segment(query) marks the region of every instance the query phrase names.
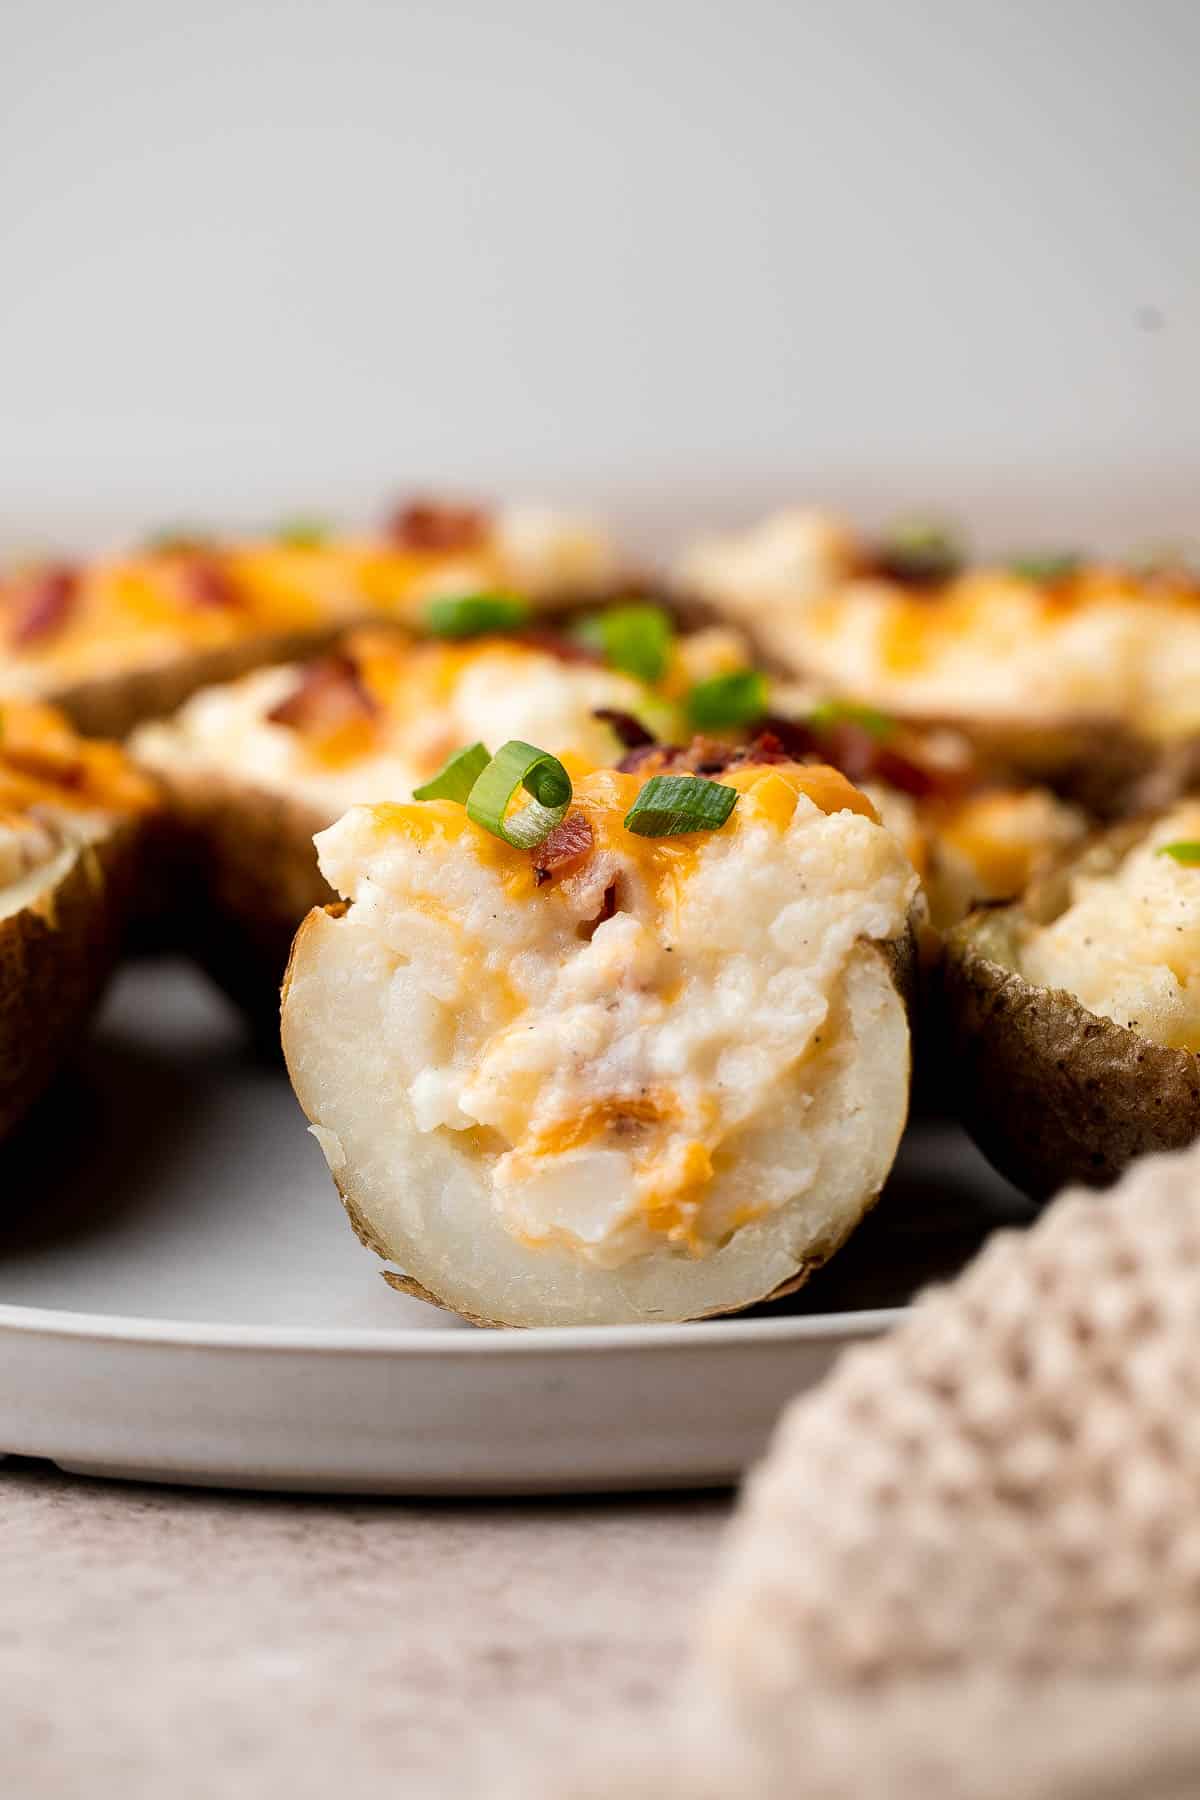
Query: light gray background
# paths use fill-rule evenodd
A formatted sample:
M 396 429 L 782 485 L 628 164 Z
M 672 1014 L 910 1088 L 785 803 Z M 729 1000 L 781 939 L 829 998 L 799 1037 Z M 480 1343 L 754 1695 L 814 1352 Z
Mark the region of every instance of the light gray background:
M 1039 512 L 1105 536 L 1197 525 L 1192 500 L 1200 465 L 1199 7 L 1191 0 L 743 0 L 743 4 L 548 0 L 256 4 L 229 0 L 0 0 L 0 530 L 9 540 L 92 533 L 157 515 L 251 518 L 303 504 L 361 509 L 411 481 L 598 499 L 645 531 L 706 508 L 729 516 L 790 491 L 843 499 L 869 510 L 944 496 L 1003 527 Z

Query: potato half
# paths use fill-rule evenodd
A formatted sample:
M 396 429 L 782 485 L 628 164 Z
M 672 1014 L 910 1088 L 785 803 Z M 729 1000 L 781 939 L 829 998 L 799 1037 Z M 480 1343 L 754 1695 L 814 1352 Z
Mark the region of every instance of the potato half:
M 77 1042 L 110 974 L 139 889 L 143 845 L 158 802 L 151 786 L 127 766 L 116 747 L 83 742 L 47 707 L 16 704 L 5 707 L 0 745 L 0 1138 L 8 1133 L 38 1097 Z
M 1200 592 L 1194 572 L 1184 567 L 1136 568 L 1074 558 L 1049 558 L 972 566 L 931 581 L 919 569 L 907 578 L 834 517 L 795 510 L 696 546 L 679 560 L 677 581 L 747 629 L 778 668 L 910 722 L 952 726 L 967 733 L 997 774 L 1044 783 L 1103 819 L 1127 816 L 1136 808 L 1168 803 L 1200 766 Z
M 302 523 L 272 539 L 168 536 L 143 549 L 77 563 L 46 563 L 0 572 L 0 700 L 43 700 L 59 706 L 86 732 L 121 738 L 143 720 L 168 714 L 200 687 L 231 680 L 248 669 L 308 653 L 344 630 L 373 619 L 416 624 L 437 595 L 518 590 L 540 609 L 576 603 L 604 594 L 622 578 L 608 537 L 579 520 L 529 507 L 485 509 L 425 501 L 400 508 L 382 531 L 336 536 Z
M 322 870 L 347 903 L 311 914 L 298 934 L 284 986 L 282 1035 L 290 1076 L 361 1240 L 403 1272 L 387 1279 L 476 1321 L 515 1325 L 673 1321 L 732 1310 L 792 1290 L 835 1251 L 879 1196 L 907 1117 L 911 1059 L 907 1005 L 916 875 L 864 796 L 828 767 L 743 765 L 721 778 L 739 797 L 722 829 L 660 839 L 637 836 L 622 824 L 644 778 L 605 770 L 577 776 L 569 836 L 543 851 L 516 851 L 476 825 L 451 801 L 355 808 L 318 839 Z
M 1139 1155 L 1183 1147 L 1200 1135 L 1200 1067 L 1196 988 L 1200 985 L 1200 870 L 1164 856 L 1162 846 L 1200 832 L 1200 803 L 1182 802 L 1168 814 L 1112 829 L 1033 888 L 1021 903 L 974 913 L 945 937 L 937 1005 L 938 1036 L 962 1121 L 990 1161 L 1015 1184 L 1039 1199 L 1072 1182 L 1106 1187 Z
M 624 746 L 610 719 L 620 718 L 666 736 L 684 728 L 676 698 L 668 689 L 742 660 L 742 643 L 723 630 L 679 638 L 667 679 L 655 687 L 583 657 L 548 633 L 531 641 L 490 636 L 463 643 L 414 639 L 406 633 L 369 629 L 345 635 L 331 654 L 302 665 L 278 665 L 200 692 L 171 719 L 147 725 L 131 740 L 134 753 L 165 786 L 182 841 L 182 936 L 199 959 L 240 1004 L 263 1035 L 277 1040 L 279 987 L 293 936 L 306 912 L 335 898 L 317 866 L 312 838 L 356 801 L 401 800 L 436 773 L 451 753 L 480 738 L 495 748 L 512 737 L 579 753 L 596 762 L 617 761 Z

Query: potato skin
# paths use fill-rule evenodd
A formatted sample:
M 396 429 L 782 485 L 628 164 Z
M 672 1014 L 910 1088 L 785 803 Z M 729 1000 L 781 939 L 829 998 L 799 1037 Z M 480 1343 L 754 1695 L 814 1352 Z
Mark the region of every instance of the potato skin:
M 171 714 L 201 687 L 231 680 L 266 664 L 293 660 L 321 650 L 348 626 L 339 625 L 286 636 L 254 637 L 202 652 L 183 652 L 175 659 L 150 667 L 131 670 L 48 691 L 45 698 L 62 709 L 80 733 L 121 740 L 141 722 Z
M 1005 778 L 1045 786 L 1099 821 L 1115 821 L 1166 805 L 1189 788 L 1200 774 L 1200 737 L 1183 738 L 1171 744 L 1157 742 L 1118 722 L 1064 720 L 1056 725 L 987 725 L 967 721 L 957 727 L 971 740 L 982 763 Z
M 191 954 L 244 1012 L 254 1036 L 278 1055 L 280 987 L 297 928 L 312 909 L 326 906 L 336 898 L 318 868 L 313 836 L 331 822 L 326 812 L 301 798 L 268 791 L 208 770 L 159 772 L 173 824 L 174 939 Z
M 0 1139 L 7 1135 L 39 1097 L 77 1043 L 81 1029 L 99 1001 L 118 954 L 137 883 L 142 837 L 141 821 L 119 822 L 102 842 L 82 849 L 55 887 L 35 903 L 0 921 Z
M 1108 1187 L 1137 1156 L 1185 1147 L 1200 1135 L 1200 1058 L 1190 1052 L 1166 1048 L 1088 1010 L 1068 992 L 1035 986 L 1016 971 L 1016 938 L 1024 909 L 1013 905 L 977 911 L 948 933 L 943 948 L 937 999 L 939 1041 L 962 1123 L 995 1168 L 1035 1199 L 1047 1198 L 1068 1183 Z

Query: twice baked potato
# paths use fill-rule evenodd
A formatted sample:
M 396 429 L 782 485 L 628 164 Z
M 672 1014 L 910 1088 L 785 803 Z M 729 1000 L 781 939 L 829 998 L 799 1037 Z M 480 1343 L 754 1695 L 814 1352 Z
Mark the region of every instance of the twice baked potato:
M 1163 815 L 1113 828 L 1041 882 L 1018 904 L 975 913 L 948 934 L 944 945 L 939 1011 L 946 1069 L 953 1070 L 958 1112 L 983 1152 L 1009 1179 L 1035 1197 L 1048 1196 L 1069 1182 L 1107 1186 L 1139 1155 L 1182 1147 L 1200 1135 L 1200 842 L 1200 800 L 1183 800 Z
M 633 750 L 622 766 L 651 770 L 684 769 L 713 774 L 728 766 L 731 759 L 818 761 L 834 766 L 871 797 L 885 826 L 897 836 L 921 878 L 928 906 L 928 922 L 937 932 L 948 928 L 977 904 L 1015 898 L 1047 865 L 1084 840 L 1092 825 L 1085 813 L 1045 788 L 1000 781 L 963 734 L 943 728 L 934 730 L 891 719 L 860 705 L 816 698 L 812 693 L 777 682 L 770 690 L 770 707 L 750 734 L 713 739 L 698 737 L 685 747 L 656 746 Z
M 269 1039 L 277 1035 L 278 989 L 294 932 L 309 909 L 334 898 L 317 866 L 313 837 L 356 801 L 407 800 L 454 752 L 481 738 L 494 742 L 518 738 L 581 754 L 598 763 L 616 762 L 630 738 L 676 735 L 683 728 L 679 697 L 700 675 L 713 673 L 744 657 L 742 642 L 723 629 L 674 640 L 654 683 L 614 668 L 576 642 L 541 632 L 519 637 L 488 635 L 463 641 L 418 640 L 396 631 L 365 630 L 346 636 L 329 655 L 305 663 L 273 666 L 195 695 L 172 719 L 144 726 L 130 741 L 134 754 L 163 784 L 183 836 L 185 915 L 180 930 L 199 958 Z
M 284 529 L 277 539 L 232 541 L 176 536 L 138 552 L 78 564 L 42 563 L 0 574 L 0 704 L 7 698 L 36 698 L 60 704 L 82 731 L 122 737 L 140 721 L 170 713 L 194 691 L 264 664 L 307 653 L 349 626 L 374 617 L 411 623 L 439 596 L 516 588 L 534 604 L 555 604 L 604 592 L 616 579 L 616 560 L 608 539 L 581 523 L 536 509 L 486 510 L 422 502 L 400 508 L 380 534 L 334 537 L 303 523 Z
M 131 768 L 117 747 L 79 740 L 64 718 L 45 706 L 16 702 L 0 711 L 0 1138 L 7 1134 L 36 1100 L 78 1040 L 110 974 L 135 895 L 144 833 L 159 804 L 154 785 Z
M 719 781 L 576 769 L 566 818 L 535 848 L 510 845 L 452 799 L 355 808 L 318 838 L 321 868 L 344 902 L 309 914 L 296 939 L 284 986 L 281 1033 L 290 1076 L 361 1241 L 398 1267 L 391 1284 L 480 1322 L 520 1325 L 674 1321 L 736 1309 L 792 1290 L 835 1251 L 875 1201 L 893 1162 L 907 1113 L 911 1058 L 907 1006 L 916 874 L 866 798 L 829 767 L 744 763 Z M 716 794 L 709 829 L 693 823 Z
M 745 626 L 777 666 L 901 718 L 962 729 L 992 766 L 1050 786 L 1102 817 L 1117 817 L 1142 804 L 1167 802 L 1200 768 L 1200 583 L 1193 569 L 1167 561 L 1143 569 L 1068 556 L 1034 557 L 968 567 L 954 547 L 928 534 L 923 541 L 857 541 L 841 521 L 814 512 L 778 515 L 743 533 L 701 543 L 679 560 L 676 581 Z

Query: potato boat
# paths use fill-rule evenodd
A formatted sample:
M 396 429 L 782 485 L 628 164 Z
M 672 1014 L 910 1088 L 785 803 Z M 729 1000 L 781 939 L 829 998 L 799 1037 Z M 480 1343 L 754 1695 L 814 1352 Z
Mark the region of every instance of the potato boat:
M 775 516 L 746 532 L 701 543 L 679 560 L 676 581 L 746 627 L 777 666 L 903 719 L 956 726 L 995 767 L 1047 784 L 1108 819 L 1143 805 L 1167 803 L 1200 769 L 1200 585 L 1194 570 L 1169 559 L 1138 568 L 1062 555 L 1026 557 L 969 568 L 955 544 L 931 529 L 869 543 L 829 516 L 798 512 Z
M 642 663 L 649 680 L 609 664 L 602 650 L 541 628 L 502 637 L 503 607 L 472 600 L 442 625 L 480 634 L 419 640 L 399 631 L 366 630 L 347 635 L 329 653 L 304 663 L 273 666 L 194 695 L 173 719 L 144 726 L 130 741 L 136 758 L 162 781 L 181 832 L 188 911 L 179 928 L 200 959 L 272 1039 L 277 1035 L 278 989 L 294 932 L 309 909 L 334 898 L 318 868 L 312 838 L 356 801 L 405 800 L 455 751 L 484 736 L 497 743 L 516 737 L 582 753 L 595 762 L 616 762 L 628 742 L 684 730 L 679 697 L 697 680 L 745 660 L 742 639 L 723 629 L 670 639 L 655 608 L 625 608 L 605 615 L 607 631 L 618 635 L 627 665 Z
M 1200 1132 L 1200 801 L 1186 800 L 1162 815 L 1114 828 L 1033 888 L 1021 903 L 970 915 L 945 941 L 939 1009 L 946 1068 L 953 1070 L 959 1114 L 982 1150 L 1001 1172 L 1031 1195 L 1044 1198 L 1071 1181 L 1106 1187 L 1139 1155 L 1183 1147 Z
M 931 926 L 940 932 L 966 915 L 976 904 L 1018 897 L 1041 870 L 1084 839 L 1092 825 L 1085 813 L 1041 786 L 1019 785 L 999 776 L 961 732 L 925 728 L 884 716 L 875 709 L 774 683 L 770 708 L 738 755 L 784 752 L 795 760 L 829 762 L 867 793 L 921 875 Z M 697 741 L 683 750 L 635 751 L 630 761 L 644 767 L 686 766 L 710 774 L 726 764 L 730 745 Z
M 3 707 L 0 735 L 0 1138 L 8 1134 L 40 1095 L 78 1040 L 111 972 L 138 883 L 141 845 L 158 803 L 153 785 L 132 769 L 116 746 L 80 741 L 62 716 L 41 705 L 14 703 Z
M 523 1326 L 680 1320 L 737 1309 L 793 1290 L 838 1248 L 880 1194 L 905 1124 L 911 1064 L 907 1003 L 917 876 L 867 798 L 827 766 L 741 763 L 718 781 L 561 766 L 528 745 L 506 745 L 477 777 L 468 798 L 356 807 L 317 839 L 323 873 L 343 901 L 309 915 L 297 936 L 284 986 L 281 1033 L 290 1076 L 361 1241 L 397 1267 L 391 1284 L 479 1322 Z M 550 835 L 524 848 L 518 828 L 548 797 L 533 778 L 548 765 L 562 776 Z M 514 816 L 506 799 L 520 770 L 534 800 Z
M 81 563 L 40 563 L 0 574 L 0 700 L 31 697 L 60 704 L 80 729 L 111 737 L 122 737 L 141 720 L 170 713 L 195 690 L 267 663 L 305 654 L 348 627 L 373 618 L 418 623 L 441 596 L 517 588 L 535 605 L 555 605 L 602 593 L 617 580 L 616 559 L 607 538 L 578 522 L 536 509 L 485 510 L 422 501 L 399 508 L 382 531 L 365 536 L 332 536 L 303 520 L 283 529 L 275 539 L 231 541 L 175 535 L 138 552 Z

